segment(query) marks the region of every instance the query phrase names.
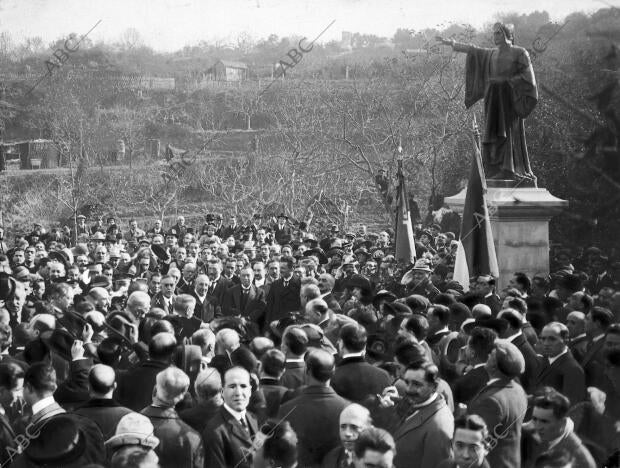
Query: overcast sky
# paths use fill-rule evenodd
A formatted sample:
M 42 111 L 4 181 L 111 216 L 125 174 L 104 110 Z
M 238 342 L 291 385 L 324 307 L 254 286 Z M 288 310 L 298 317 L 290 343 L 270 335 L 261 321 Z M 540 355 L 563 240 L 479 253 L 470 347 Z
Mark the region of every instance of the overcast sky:
M 327 0 L 0 0 L 0 31 L 9 31 L 15 40 L 20 41 L 26 37 L 41 36 L 47 43 L 71 33 L 85 34 L 97 21 L 102 20 L 90 36 L 94 41 L 116 42 L 128 28 L 135 28 L 148 46 L 160 51 L 172 51 L 206 40 L 232 41 L 243 31 L 255 38 L 265 38 L 271 34 L 282 36 L 298 34 L 313 38 L 335 19 L 333 26 L 324 34 L 319 42 L 340 39 L 342 31 L 369 33 L 389 37 L 400 27 L 416 29 L 446 25 L 450 23 L 467 23 L 477 27 L 489 22 L 499 12 L 528 13 L 537 10 L 547 10 L 554 20 L 560 20 L 570 13 L 577 11 L 589 13 L 606 6 L 605 0 Z M 620 0 L 609 0 L 610 4 L 620 6 Z

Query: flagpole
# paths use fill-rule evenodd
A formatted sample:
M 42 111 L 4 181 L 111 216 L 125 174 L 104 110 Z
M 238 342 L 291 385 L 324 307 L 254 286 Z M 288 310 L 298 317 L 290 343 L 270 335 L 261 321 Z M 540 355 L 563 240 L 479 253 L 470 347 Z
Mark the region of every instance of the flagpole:
M 475 114 L 473 116 L 473 127 L 472 131 L 473 135 L 474 150 L 474 156 L 482 185 L 483 193 L 486 197 L 487 189 L 486 178 L 482 162 L 481 149 L 481 142 L 480 133 Z

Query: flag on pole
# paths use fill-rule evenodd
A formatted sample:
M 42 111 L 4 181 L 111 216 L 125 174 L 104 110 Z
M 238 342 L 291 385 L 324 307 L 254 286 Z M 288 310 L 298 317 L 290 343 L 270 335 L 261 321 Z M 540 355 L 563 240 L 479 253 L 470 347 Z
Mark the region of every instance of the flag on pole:
M 398 161 L 398 175 L 397 209 L 396 216 L 395 243 L 395 254 L 396 260 L 405 264 L 411 264 L 415 263 L 416 255 L 415 245 L 412 225 L 404 176 L 402 170 L 402 161 Z
M 455 261 L 454 279 L 462 285 L 466 292 L 469 288 L 469 281 L 470 277 L 482 275 L 491 275 L 497 278 L 499 275 L 499 271 L 493 238 L 490 219 L 486 201 L 486 194 L 487 190 L 479 145 L 474 138 L 474 159 L 468 184 L 462 219 L 461 234 Z M 476 132 L 477 128 L 474 122 Z

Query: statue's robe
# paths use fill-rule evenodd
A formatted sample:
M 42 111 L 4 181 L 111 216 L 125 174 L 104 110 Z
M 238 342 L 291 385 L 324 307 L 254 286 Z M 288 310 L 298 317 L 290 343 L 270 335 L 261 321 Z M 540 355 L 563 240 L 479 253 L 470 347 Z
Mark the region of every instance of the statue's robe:
M 501 171 L 511 173 L 514 179 L 535 179 L 530 167 L 523 121 L 534 109 L 538 101 L 538 92 L 532 65 L 527 51 L 523 47 L 511 46 L 501 51 L 497 48 L 492 49 L 460 44 L 456 44 L 453 50 L 467 52 L 466 63 L 466 79 L 465 104 L 467 109 L 484 97 L 485 117 L 485 128 L 482 144 L 482 155 L 488 177 L 492 177 Z

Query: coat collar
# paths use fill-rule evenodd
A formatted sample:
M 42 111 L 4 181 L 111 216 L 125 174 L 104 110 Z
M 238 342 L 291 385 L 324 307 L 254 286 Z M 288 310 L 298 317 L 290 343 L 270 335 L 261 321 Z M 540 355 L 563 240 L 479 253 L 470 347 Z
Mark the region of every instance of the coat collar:
M 364 356 L 353 356 L 344 358 L 338 363 L 337 367 L 343 366 L 348 364 L 361 363 L 366 362 Z
M 176 411 L 173 407 L 167 407 L 167 408 L 150 405 L 142 411 L 142 414 L 150 418 L 169 419 L 180 419 Z
M 91 398 L 88 402 L 83 405 L 82 408 L 104 408 L 123 407 L 118 402 L 113 399 L 109 398 Z
M 239 422 L 233 416 L 230 412 L 225 409 L 223 405 L 220 408 L 220 413 L 225 422 L 228 427 L 229 433 L 249 445 L 252 445 L 252 437 L 244 430 Z M 252 432 L 254 434 L 258 434 L 258 427 L 256 419 L 248 412 L 246 412 L 246 418 Z
M 405 420 L 403 424 L 398 428 L 394 434 L 394 438 L 397 439 L 402 437 L 407 433 L 423 425 L 428 420 L 438 412 L 444 408 L 448 408 L 444 399 L 439 393 L 436 399 L 429 404 L 417 410 L 417 413 Z

